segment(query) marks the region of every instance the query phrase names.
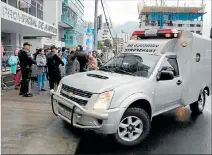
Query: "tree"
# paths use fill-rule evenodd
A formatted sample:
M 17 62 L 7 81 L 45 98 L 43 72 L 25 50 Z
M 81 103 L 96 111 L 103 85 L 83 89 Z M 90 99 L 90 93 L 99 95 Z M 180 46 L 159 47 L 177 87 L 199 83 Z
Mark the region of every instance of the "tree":
M 104 44 L 103 42 L 99 41 L 98 42 L 98 49 L 101 49 Z
M 104 42 L 104 46 L 111 48 L 112 48 L 112 45 L 110 40 L 108 39 L 107 38 Z

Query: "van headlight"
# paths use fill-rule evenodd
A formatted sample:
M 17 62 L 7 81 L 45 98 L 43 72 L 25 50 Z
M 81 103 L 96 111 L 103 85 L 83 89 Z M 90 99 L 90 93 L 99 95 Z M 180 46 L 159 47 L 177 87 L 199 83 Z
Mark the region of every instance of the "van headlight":
M 62 82 L 60 81 L 58 86 L 56 92 L 57 93 L 59 94 L 61 90 L 62 86 Z
M 98 97 L 94 105 L 93 109 L 96 110 L 107 110 L 109 107 L 114 94 L 114 91 L 106 91 L 108 92 L 101 93 Z

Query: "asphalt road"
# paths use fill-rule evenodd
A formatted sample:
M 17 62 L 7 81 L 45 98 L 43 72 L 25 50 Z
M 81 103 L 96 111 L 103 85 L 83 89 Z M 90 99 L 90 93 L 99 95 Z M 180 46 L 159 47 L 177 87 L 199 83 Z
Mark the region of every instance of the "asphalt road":
M 193 116 L 188 108 L 180 108 L 166 113 L 158 116 L 153 119 L 151 132 L 148 138 L 144 142 L 137 146 L 132 148 L 122 147 L 118 145 L 109 137 L 105 135 L 98 134 L 94 132 L 89 131 L 84 134 L 81 139 L 77 149 L 76 154 L 211 154 L 211 95 L 207 100 L 206 106 L 203 114 L 202 114 L 197 117 Z

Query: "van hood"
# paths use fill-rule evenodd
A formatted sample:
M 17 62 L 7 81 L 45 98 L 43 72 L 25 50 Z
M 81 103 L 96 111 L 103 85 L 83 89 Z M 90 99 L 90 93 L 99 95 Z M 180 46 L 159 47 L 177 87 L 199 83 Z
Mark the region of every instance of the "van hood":
M 130 75 L 126 75 L 115 73 L 100 71 L 91 71 L 87 72 L 79 73 L 76 74 L 67 76 L 62 79 L 62 84 L 64 84 L 74 88 L 90 92 L 95 93 L 100 93 L 111 90 L 120 86 L 134 82 L 135 82 L 139 79 L 147 79 L 145 78 L 139 77 L 135 77 Z

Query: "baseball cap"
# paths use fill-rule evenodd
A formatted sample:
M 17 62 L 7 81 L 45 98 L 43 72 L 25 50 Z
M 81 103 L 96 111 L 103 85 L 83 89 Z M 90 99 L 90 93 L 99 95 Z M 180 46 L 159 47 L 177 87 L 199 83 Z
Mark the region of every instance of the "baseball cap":
M 29 46 L 33 46 L 27 42 L 26 42 L 22 45 L 24 46 L 28 45 Z

